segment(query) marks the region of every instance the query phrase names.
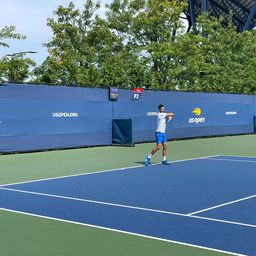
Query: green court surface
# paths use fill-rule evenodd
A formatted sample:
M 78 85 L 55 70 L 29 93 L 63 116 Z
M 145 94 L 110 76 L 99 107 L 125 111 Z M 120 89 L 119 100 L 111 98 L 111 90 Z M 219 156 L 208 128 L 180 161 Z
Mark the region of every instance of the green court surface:
M 121 233 L 53 220 L 6 211 L 0 209 L 0 223 L 1 227 L 0 236 L 0 241 L 1 245 L 0 252 L 1 256 L 54 256 L 58 255 L 67 256 L 71 255 L 106 256 L 126 256 L 130 255 L 141 256 L 145 255 L 150 256 L 182 256 L 193 255 L 197 256 L 204 255 L 227 255 L 218 252 L 167 242 Z M 153 143 L 148 143 L 144 144 L 138 144 L 134 147 L 98 147 L 81 149 L 65 150 L 21 154 L 3 155 L 0 156 L 0 185 L 5 184 L 54 177 L 126 167 L 143 165 L 145 156 L 149 153 L 154 145 Z M 211 155 L 223 155 L 256 156 L 256 135 L 244 135 L 242 136 L 236 136 L 173 141 L 168 142 L 168 158 L 170 161 L 200 157 Z M 153 158 L 151 162 L 156 163 L 161 161 L 161 155 L 159 151 Z

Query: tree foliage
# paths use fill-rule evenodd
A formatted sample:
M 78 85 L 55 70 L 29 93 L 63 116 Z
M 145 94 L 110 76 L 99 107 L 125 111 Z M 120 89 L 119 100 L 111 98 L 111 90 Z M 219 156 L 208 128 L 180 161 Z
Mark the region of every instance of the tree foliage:
M 25 53 L 16 53 L 14 54 L 8 54 L 4 56 L 1 56 L 0 61 L 0 82 L 22 82 L 29 78 L 32 74 L 32 70 L 31 69 L 37 64 L 25 55 L 27 54 Z M 15 39 L 22 40 L 26 39 L 26 36 L 19 34 L 15 32 L 15 26 L 11 25 L 13 26 L 5 26 L 4 28 L 0 29 L 0 47 L 9 47 L 9 43 L 6 43 L 6 39 Z
M 247 93 L 256 93 L 255 81 L 256 75 L 253 71 L 256 68 L 255 63 L 256 59 L 253 53 L 256 49 L 256 38 L 253 32 L 246 31 L 242 33 L 238 33 L 235 27 L 232 26 L 231 21 L 227 28 L 223 27 L 221 21 L 206 15 L 199 18 L 197 33 L 187 33 L 181 37 L 177 45 L 177 68 L 172 75 L 175 79 L 175 83 L 183 90 L 197 91 L 214 92 Z
M 198 18 L 196 29 L 188 33 L 184 33 L 184 26 L 180 18 L 181 14 L 187 7 L 187 1 L 183 0 L 115 0 L 107 6 L 107 11 L 105 19 L 96 15 L 101 4 L 87 0 L 82 10 L 76 9 L 74 4 L 70 3 L 68 7 L 60 6 L 55 12 L 55 17 L 48 20 L 48 25 L 52 30 L 54 35 L 51 41 L 44 45 L 48 48 L 49 56 L 41 66 L 36 69 L 37 82 L 58 84 L 88 86 L 116 86 L 126 88 L 137 86 L 160 89 L 214 92 L 249 93 L 256 93 L 256 75 L 255 70 L 256 66 L 256 38 L 253 31 L 249 32 L 238 33 L 231 23 L 226 27 L 222 26 L 223 21 L 207 15 Z
M 98 70 L 97 52 L 95 51 L 94 42 L 91 38 L 91 34 L 93 30 L 93 25 L 98 18 L 93 19 L 95 11 L 99 8 L 98 4 L 94 5 L 92 1 L 87 1 L 82 11 L 77 10 L 72 2 L 67 8 L 60 6 L 55 12 L 56 19 L 52 18 L 48 20 L 48 25 L 52 30 L 54 35 L 53 38 L 46 46 L 48 48 L 49 56 L 43 64 L 35 71 L 38 76 L 38 81 L 41 82 L 68 84 L 75 85 L 73 84 L 92 86 L 98 82 Z M 104 34 L 103 38 L 106 37 Z
M 16 27 L 12 25 L 10 26 L 6 26 L 1 29 L 0 30 L 0 48 L 1 46 L 4 47 L 9 47 L 9 44 L 4 41 L 7 39 L 25 39 L 26 37 L 15 32 Z
M 11 83 L 18 82 L 23 82 L 31 76 L 33 72 L 31 69 L 32 68 L 36 66 L 36 63 L 32 60 L 31 59 L 24 56 L 25 54 L 23 53 L 19 53 L 21 54 L 16 54 L 13 56 L 6 56 L 1 59 L 0 64 L 0 70 L 1 78 L 2 82 L 7 82 Z
M 107 19 L 99 18 L 95 13 L 99 7 L 99 4 L 94 4 L 91 0 L 87 0 L 83 10 L 79 11 L 75 7 L 71 2 L 67 8 L 61 6 L 55 13 L 56 19 L 48 19 L 48 24 L 53 31 L 54 35 L 53 39 L 47 45 L 50 54 L 49 58 L 37 71 L 38 74 L 44 74 L 50 63 L 55 73 L 60 75 L 58 81 L 54 80 L 49 80 L 47 82 L 84 85 L 91 86 L 99 85 L 102 86 L 115 85 L 121 87 L 128 87 L 136 85 L 148 87 L 155 87 L 164 86 L 168 83 L 167 74 L 170 67 L 171 67 L 170 56 L 164 56 L 162 52 L 167 47 L 173 47 L 173 42 L 178 31 L 182 26 L 180 22 L 179 16 L 185 5 L 180 1 L 155 0 L 151 1 L 139 0 L 130 1 L 126 0 L 115 0 L 112 4 L 108 6 Z M 38 80 L 44 82 L 43 75 Z

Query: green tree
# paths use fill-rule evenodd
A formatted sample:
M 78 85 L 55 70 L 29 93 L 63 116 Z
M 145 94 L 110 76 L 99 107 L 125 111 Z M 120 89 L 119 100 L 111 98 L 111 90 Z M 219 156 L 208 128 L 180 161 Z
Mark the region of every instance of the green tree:
M 96 4 L 89 0 L 85 3 L 83 11 L 76 9 L 73 3 L 70 3 L 68 7 L 59 6 L 57 10 L 54 13 L 56 17 L 48 19 L 48 25 L 52 30 L 54 35 L 51 41 L 44 45 L 48 48 L 49 56 L 46 60 L 35 72 L 38 76 L 37 81 L 42 82 L 64 84 L 94 86 L 98 76 L 97 55 L 90 41 L 90 34 L 94 20 L 95 11 L 100 7 Z M 51 74 L 47 74 L 49 70 Z
M 93 86 L 116 86 L 126 88 L 141 86 L 148 88 L 212 92 L 251 93 L 255 93 L 256 87 L 255 58 L 256 38 L 254 32 L 248 32 L 238 33 L 230 20 L 228 27 L 222 26 L 223 20 L 204 15 L 198 18 L 197 28 L 189 33 L 184 33 L 184 28 L 180 18 L 181 13 L 187 8 L 187 1 L 151 0 L 114 0 L 107 8 L 106 19 L 101 18 L 95 14 L 101 5 L 88 0 L 80 12 L 71 2 L 67 8 L 60 6 L 55 13 L 55 18 L 48 19 L 48 24 L 52 30 L 54 35 L 52 39 L 46 46 L 49 52 L 49 56 L 41 66 L 36 69 L 37 81 L 57 84 Z
M 46 61 L 42 65 L 36 69 L 37 81 L 42 82 L 60 84 L 72 84 L 88 86 L 106 86 L 113 85 L 121 87 L 125 87 L 130 85 L 135 82 L 145 79 L 140 79 L 142 70 L 146 68 L 137 62 L 137 57 L 133 55 L 131 48 L 124 45 L 122 40 L 115 32 L 111 30 L 107 21 L 99 17 L 95 14 L 100 5 L 89 0 L 84 6 L 83 10 L 78 11 L 72 2 L 67 8 L 60 6 L 55 13 L 56 18 L 48 19 L 48 25 L 53 30 L 54 36 L 52 40 L 46 45 L 50 54 Z
M 16 27 L 12 25 L 10 26 L 5 26 L 4 28 L 0 29 L 0 46 L 5 47 L 9 47 L 9 44 L 4 41 L 7 39 L 20 39 L 24 40 L 26 37 L 20 34 L 16 33 L 15 32 Z
M 21 53 L 11 56 L 6 56 L 2 58 L 0 64 L 1 80 L 7 82 L 11 83 L 18 82 L 23 82 L 30 77 L 33 73 L 34 72 L 30 69 L 36 66 L 35 62 L 29 58 L 25 57 L 25 53 Z
M 251 93 L 255 92 L 255 75 L 253 71 L 256 68 L 255 63 L 255 56 L 251 53 L 255 51 L 255 35 L 251 32 L 238 33 L 232 24 L 231 19 L 228 27 L 222 27 L 222 19 L 219 20 L 205 15 L 198 18 L 198 22 L 197 33 L 188 33 L 181 37 L 177 45 L 178 49 L 176 58 L 177 62 L 176 69 L 170 72 L 170 76 L 174 77 L 173 82 L 177 84 L 179 89 L 193 91 L 218 92 L 241 93 Z
M 0 58 L 0 82 L 22 82 L 29 78 L 31 74 L 31 69 L 36 65 L 34 61 L 33 61 L 29 58 L 26 57 L 26 53 L 24 52 L 22 53 L 8 54 Z M 9 43 L 6 43 L 6 39 L 14 39 L 23 40 L 27 38 L 23 35 L 19 34 L 15 32 L 15 26 L 6 26 L 0 30 L 0 47 L 9 47 Z
M 110 6 L 110 10 L 108 13 L 108 20 L 110 24 L 110 28 L 117 34 L 118 34 L 125 45 L 131 49 L 133 55 L 137 57 L 137 62 L 143 68 L 141 73 L 143 73 L 144 86 L 152 88 L 156 88 L 173 89 L 169 80 L 169 71 L 173 66 L 175 62 L 173 55 L 175 51 L 176 38 L 183 32 L 183 26 L 180 20 L 180 15 L 186 6 L 186 1 L 150 0 L 136 0 L 132 1 L 124 0 L 115 0 Z
M 60 6 L 55 13 L 56 19 L 48 19 L 48 24 L 53 31 L 54 35 L 53 39 L 46 45 L 50 53 L 49 57 L 43 65 L 37 69 L 38 81 L 56 83 L 92 86 L 98 85 L 103 86 L 115 85 L 121 87 L 143 86 L 148 87 L 167 87 L 168 83 L 168 70 L 173 65 L 172 54 L 175 38 L 181 27 L 179 16 L 185 6 L 184 1 L 152 0 L 148 1 L 144 0 L 116 0 L 108 6 L 107 16 L 106 20 L 99 17 L 95 14 L 100 4 L 95 4 L 90 0 L 86 2 L 82 11 L 76 10 L 74 4 L 70 3 L 67 8 Z M 55 75 L 47 76 L 46 73 L 50 66 Z M 165 48 L 172 48 L 171 53 Z M 55 78 L 59 76 L 59 80 Z

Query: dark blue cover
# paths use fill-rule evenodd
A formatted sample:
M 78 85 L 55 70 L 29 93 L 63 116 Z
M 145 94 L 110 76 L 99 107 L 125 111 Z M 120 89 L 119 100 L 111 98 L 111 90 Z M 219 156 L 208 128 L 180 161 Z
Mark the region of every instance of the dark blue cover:
M 113 119 L 112 122 L 112 141 L 113 145 L 121 145 L 132 146 L 134 145 L 133 138 L 133 134 L 132 119 Z

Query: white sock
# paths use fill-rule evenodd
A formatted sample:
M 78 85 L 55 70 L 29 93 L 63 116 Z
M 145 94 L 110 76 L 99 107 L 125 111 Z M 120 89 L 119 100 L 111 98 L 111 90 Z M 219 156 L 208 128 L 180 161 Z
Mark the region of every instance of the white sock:
M 163 156 L 163 161 L 167 160 L 166 159 L 166 156 Z
M 151 159 L 152 155 L 153 154 L 149 154 L 147 158 Z

